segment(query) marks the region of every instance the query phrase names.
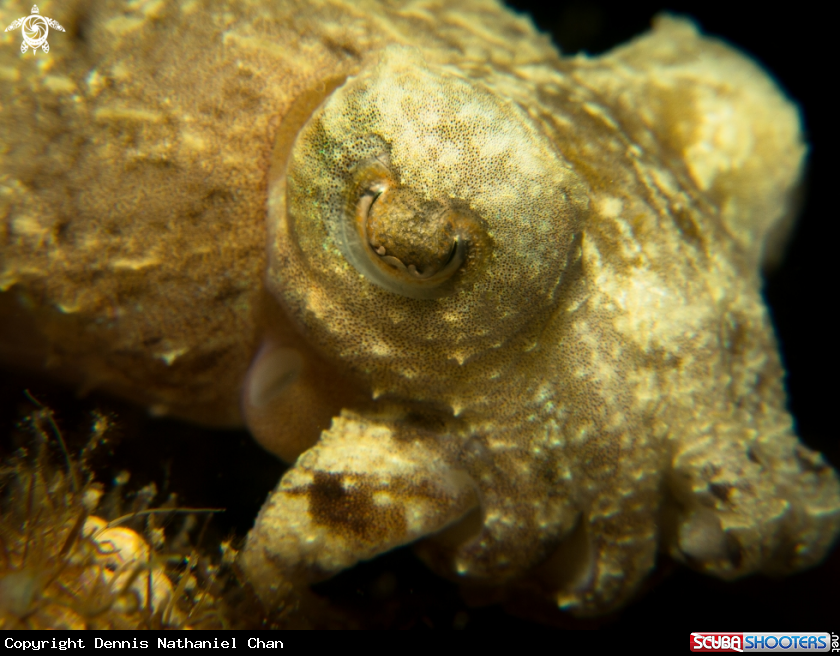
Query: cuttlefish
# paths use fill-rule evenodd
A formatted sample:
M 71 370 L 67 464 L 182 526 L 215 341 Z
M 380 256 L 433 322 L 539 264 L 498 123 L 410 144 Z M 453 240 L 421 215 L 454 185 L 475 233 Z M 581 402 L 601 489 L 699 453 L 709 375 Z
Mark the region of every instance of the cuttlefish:
M 527 587 L 578 614 L 604 613 L 630 599 L 661 553 L 725 580 L 756 572 L 788 573 L 820 562 L 840 530 L 840 482 L 823 457 L 800 444 L 785 406 L 784 375 L 768 313 L 760 294 L 762 264 L 778 252 L 791 221 L 806 151 L 797 108 L 754 61 L 680 18 L 662 16 L 650 32 L 600 57 L 563 58 L 530 21 L 489 0 L 378 2 L 255 0 L 250 3 L 80 0 L 41 7 L 67 30 L 51 35 L 50 52 L 20 55 L 18 32 L 5 33 L 0 50 L 0 356 L 7 364 L 39 368 L 86 391 L 97 387 L 146 405 L 153 411 L 220 426 L 244 423 L 265 448 L 292 464 L 262 509 L 239 557 L 242 569 L 267 603 L 407 542 L 435 571 L 468 583 Z M 29 11 L 21 2 L 5 2 L 0 15 L 7 24 Z

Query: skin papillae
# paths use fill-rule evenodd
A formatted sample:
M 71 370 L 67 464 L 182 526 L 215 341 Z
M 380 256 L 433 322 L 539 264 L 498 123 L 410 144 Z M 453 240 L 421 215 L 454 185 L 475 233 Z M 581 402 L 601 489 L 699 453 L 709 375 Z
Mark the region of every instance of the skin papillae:
M 650 32 L 601 57 L 564 58 L 526 19 L 490 2 L 71 2 L 40 7 L 67 28 L 45 56 L 20 56 L 16 33 L 5 34 L 0 53 L 0 358 L 13 365 L 39 367 L 84 389 L 104 388 L 163 412 L 217 425 L 245 423 L 268 449 L 294 463 L 263 507 L 239 561 L 263 600 L 278 604 L 296 589 L 409 541 L 433 569 L 469 583 L 528 587 L 578 614 L 606 613 L 629 599 L 661 552 L 725 580 L 756 572 L 787 573 L 818 563 L 830 548 L 840 525 L 840 487 L 835 471 L 798 441 L 785 405 L 782 367 L 761 290 L 760 267 L 784 234 L 806 151 L 796 108 L 754 62 L 680 18 L 660 17 Z M 1 16 L 9 24 L 30 8 L 6 1 Z

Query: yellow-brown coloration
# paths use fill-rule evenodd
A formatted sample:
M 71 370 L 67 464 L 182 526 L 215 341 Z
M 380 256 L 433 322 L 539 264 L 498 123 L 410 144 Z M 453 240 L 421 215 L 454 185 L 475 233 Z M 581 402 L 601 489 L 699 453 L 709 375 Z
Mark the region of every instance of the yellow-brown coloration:
M 157 410 L 222 424 L 239 420 L 238 391 L 243 386 L 242 414 L 259 440 L 295 463 L 266 504 L 243 552 L 242 565 L 267 600 L 397 545 L 435 534 L 419 548 L 432 567 L 454 576 L 506 585 L 535 576 L 557 604 L 583 614 L 607 611 L 630 597 L 661 549 L 699 569 L 728 579 L 756 571 L 790 572 L 821 560 L 840 525 L 840 487 L 834 471 L 797 441 L 785 406 L 782 373 L 760 287 L 759 268 L 769 240 L 784 226 L 805 153 L 797 110 L 754 63 L 681 20 L 662 17 L 650 33 L 602 57 L 563 59 L 528 23 L 492 3 L 262 2 L 228 4 L 80 2 L 67 15 L 44 5 L 73 34 L 89 34 L 39 67 L 10 48 L 0 52 L 3 90 L 0 117 L 0 302 L 3 358 L 52 368 L 86 386 L 106 385 Z

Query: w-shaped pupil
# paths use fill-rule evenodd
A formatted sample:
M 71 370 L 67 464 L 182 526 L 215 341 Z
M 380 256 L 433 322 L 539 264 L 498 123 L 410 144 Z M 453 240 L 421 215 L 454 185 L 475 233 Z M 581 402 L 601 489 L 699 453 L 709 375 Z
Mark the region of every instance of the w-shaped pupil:
M 421 199 L 409 189 L 401 187 L 382 188 L 370 191 L 373 197 L 367 210 L 365 226 L 368 241 L 374 251 L 386 262 L 399 269 L 406 269 L 410 274 L 419 278 L 426 278 L 440 271 L 451 261 L 457 247 L 455 229 L 449 209 L 438 203 Z

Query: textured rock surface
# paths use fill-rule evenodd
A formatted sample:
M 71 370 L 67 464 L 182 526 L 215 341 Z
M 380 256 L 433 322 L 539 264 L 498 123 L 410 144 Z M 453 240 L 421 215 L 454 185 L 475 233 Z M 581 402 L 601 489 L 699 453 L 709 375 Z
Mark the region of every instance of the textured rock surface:
M 80 3 L 66 9 L 41 7 L 67 28 L 73 49 L 53 44 L 46 64 L 3 49 L 1 282 L 4 359 L 44 365 L 86 386 L 104 386 L 164 411 L 224 424 L 238 421 L 238 393 L 260 339 L 268 337 L 245 385 L 245 415 L 254 433 L 273 450 L 291 459 L 340 416 L 287 475 L 261 515 L 244 560 L 268 599 L 290 583 L 310 581 L 464 519 L 420 551 L 438 570 L 495 583 L 536 581 L 560 604 L 584 613 L 603 612 L 625 600 L 651 567 L 658 547 L 702 570 L 728 578 L 755 571 L 787 572 L 819 561 L 836 533 L 840 506 L 836 474 L 792 434 L 772 332 L 759 295 L 759 265 L 776 226 L 783 226 L 804 153 L 796 110 L 753 63 L 678 21 L 662 20 L 654 33 L 599 59 L 563 59 L 524 21 L 498 9 L 463 3 L 436 14 L 416 4 L 404 10 L 376 6 L 260 4 L 250 6 Z M 373 157 L 390 172 L 389 185 L 425 203 L 449 204 L 468 219 L 466 259 L 436 298 L 405 297 L 372 284 L 341 227 L 360 175 Z M 268 265 L 268 287 L 292 318 L 298 333 L 262 289 Z M 404 238 L 386 221 L 382 230 L 398 247 Z M 27 12 L 10 2 L 9 20 Z

